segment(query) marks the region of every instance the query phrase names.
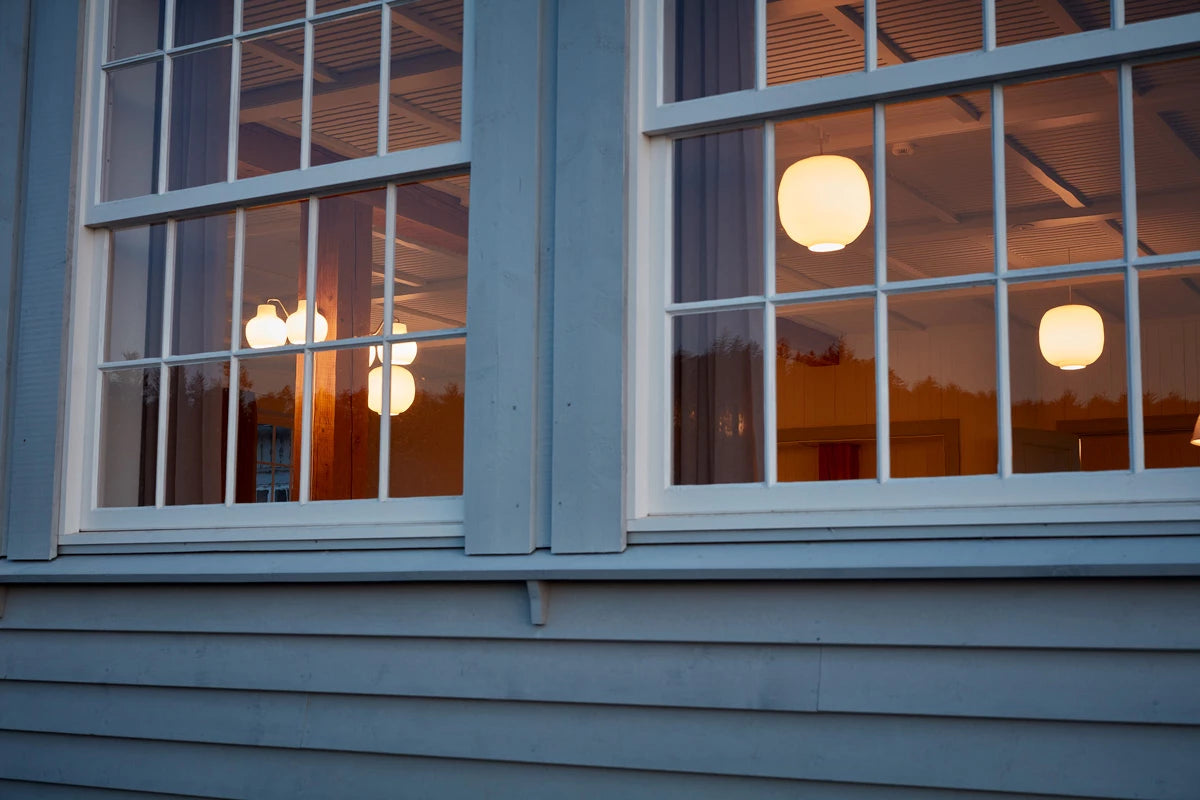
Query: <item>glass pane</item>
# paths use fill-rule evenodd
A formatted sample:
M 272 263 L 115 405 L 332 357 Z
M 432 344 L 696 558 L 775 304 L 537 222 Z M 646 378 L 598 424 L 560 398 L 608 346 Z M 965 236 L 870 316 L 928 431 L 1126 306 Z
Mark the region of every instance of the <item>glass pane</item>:
M 888 301 L 891 440 L 891 476 L 895 478 L 996 473 L 998 467 L 994 290 L 990 286 L 941 292 L 890 296 Z
M 165 501 L 167 505 L 215 504 L 224 502 L 225 460 L 227 435 L 229 363 L 225 362 L 169 367 L 170 389 L 168 416 Z
M 345 339 L 378 333 L 381 320 L 383 246 L 375 246 L 386 236 L 386 192 L 382 188 L 368 191 L 321 198 L 319 205 L 319 228 L 317 244 L 317 291 L 316 310 L 325 320 L 326 337 L 320 335 L 321 323 L 315 323 L 314 336 L 318 339 Z
M 763 480 L 763 387 L 762 312 L 758 310 L 739 310 L 676 317 L 673 321 L 673 485 L 758 482 Z
M 105 61 L 112 61 L 152 51 L 162 46 L 162 23 L 164 0 L 111 0 L 110 15 L 109 44 Z
M 365 0 L 316 0 L 315 5 L 315 13 L 320 14 L 326 12 L 361 4 Z
M 389 151 L 455 141 L 460 139 L 462 80 L 462 36 L 463 14 L 462 3 L 442 0 L 419 0 L 392 7 L 390 59 Z
M 993 248 L 992 191 L 989 97 L 988 92 L 973 92 L 886 106 L 887 163 L 888 279 L 898 281 L 993 271 L 994 264 Z
M 176 47 L 229 35 L 232 33 L 234 0 L 174 0 L 175 4 L 174 18 L 175 22 L 174 43 Z
M 675 142 L 674 207 L 674 300 L 682 302 L 761 294 L 763 290 L 762 153 L 762 131 L 756 128 L 684 139 Z
M 116 229 L 112 232 L 109 270 L 105 359 L 111 361 L 156 357 L 161 354 L 165 253 L 165 224 Z
M 1009 324 L 1013 441 L 1013 470 L 1018 473 L 1125 469 L 1129 468 L 1126 384 L 1124 289 L 1122 276 L 1103 276 L 1009 286 Z
M 150 506 L 155 505 L 160 370 L 155 368 L 115 370 L 103 373 L 101 395 L 102 415 L 99 446 L 98 483 L 98 503 L 99 507 Z
M 235 224 L 232 212 L 213 216 L 182 220 L 177 222 L 172 334 L 172 354 L 184 354 L 230 350 L 230 338 Z
M 421 342 L 411 366 L 393 366 L 389 407 L 397 410 L 390 423 L 389 497 L 458 495 L 462 493 L 465 357 L 464 340 Z M 408 398 L 409 378 L 403 372 L 410 374 L 415 389 L 411 406 L 399 412 Z M 394 347 L 391 360 L 407 360 L 407 356 L 397 359 Z M 379 408 L 385 407 L 381 397 Z
M 298 499 L 300 450 L 293 444 L 299 440 L 301 405 L 296 387 L 303 384 L 303 355 L 281 355 L 257 358 L 244 358 L 239 361 L 239 409 L 236 466 L 236 502 L 280 502 Z
M 377 11 L 315 25 L 314 32 L 312 143 L 312 164 L 316 165 L 376 154 L 378 137 L 380 34 L 380 15 Z
M 1139 255 L 1200 250 L 1200 90 L 1200 57 L 1145 65 L 1133 68 L 1134 98 L 1134 131 L 1138 224 L 1137 230 Z
M 874 232 L 872 202 L 873 123 L 870 109 L 780 123 L 775 126 L 776 246 L 776 291 L 781 293 L 874 283 Z
M 225 181 L 227 174 L 229 127 L 229 94 L 231 49 L 228 45 L 175 57 L 172 64 L 172 86 L 169 185 L 171 190 Z
M 1200 467 L 1200 447 L 1192 440 L 1200 439 L 1200 432 L 1196 427 L 1200 422 L 1200 266 L 1180 269 L 1143 272 L 1140 276 L 1140 296 L 1145 464 L 1147 468 Z
M 305 292 L 308 201 L 290 203 L 247 209 L 245 216 L 245 232 L 242 305 L 240 318 L 243 345 L 256 348 L 278 346 L 286 343 L 288 331 L 286 322 L 298 309 L 298 300 Z M 304 340 L 304 315 L 300 313 L 292 323 L 291 332 L 298 343 Z
M 469 177 L 462 176 L 397 187 L 393 324 L 400 323 L 410 332 L 437 329 L 465 327 L 468 229 Z M 373 268 L 382 282 L 384 236 L 376 236 L 374 240 L 380 252 L 373 254 Z M 378 326 L 383 318 L 372 314 L 372 326 Z
M 104 200 L 122 199 L 152 193 L 157 187 L 158 173 L 156 167 L 159 144 L 159 105 L 162 70 L 161 60 L 108 71 L 103 176 L 101 195 Z
M 1183 14 L 1195 13 L 1200 11 L 1200 4 L 1193 0 L 1125 0 L 1125 23 L 1134 23 Z
M 820 4 L 772 2 L 767 4 L 767 84 L 773 85 L 826 76 L 863 71 L 865 62 L 863 26 L 864 12 L 862 3 L 836 4 L 832 2 L 822 8 Z
M 879 65 L 892 65 L 982 48 L 982 0 L 877 0 Z
M 873 300 L 869 299 L 779 307 L 776 319 L 777 474 L 779 482 L 858 479 L 876 477 L 876 416 Z
M 997 44 L 1002 46 L 1086 31 L 1108 28 L 1110 23 L 1110 0 L 996 0 L 996 12 Z
M 300 168 L 300 145 L 302 116 L 304 29 L 298 28 L 281 33 L 242 41 L 238 146 L 238 178 L 244 178 L 296 169 Z
M 315 500 L 338 500 L 373 498 L 378 497 L 380 416 L 368 407 L 368 379 L 372 348 L 361 348 L 321 351 L 314 354 L 310 499 Z
M 243 30 L 247 31 L 305 17 L 306 0 L 243 0 Z
M 669 102 L 755 88 L 755 0 L 675 0 L 665 4 L 664 99 Z
M 1116 73 L 1111 71 L 1005 87 L 1006 188 L 1008 209 L 1008 262 L 1011 269 L 1116 259 L 1123 255 Z

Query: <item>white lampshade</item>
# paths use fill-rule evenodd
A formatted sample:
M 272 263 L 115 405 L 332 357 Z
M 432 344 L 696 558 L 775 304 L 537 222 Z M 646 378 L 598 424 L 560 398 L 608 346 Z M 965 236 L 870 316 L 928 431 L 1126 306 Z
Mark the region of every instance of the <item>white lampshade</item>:
M 1190 442 L 1193 445 L 1200 446 L 1200 416 L 1198 416 L 1192 435 Z
M 405 342 L 401 343 L 393 343 L 391 347 L 391 361 L 393 365 L 406 366 L 412 364 L 417 354 L 418 346 L 416 342 Z M 369 364 L 383 363 L 383 345 L 373 345 L 371 349 Z M 392 334 L 403 334 L 408 332 L 406 324 L 394 321 L 392 328 Z
M 293 344 L 302 344 L 305 340 L 305 328 L 306 300 L 300 299 L 297 304 L 297 310 L 288 316 L 286 324 L 287 340 Z M 314 342 L 324 341 L 328 333 L 328 323 L 318 309 L 314 316 Z
M 392 365 L 391 370 L 390 403 L 390 415 L 394 416 L 404 412 L 412 405 L 415 399 L 415 382 L 411 372 L 399 365 Z M 381 413 L 382 399 L 383 367 L 379 365 L 371 369 L 368 374 L 368 383 L 367 404 L 369 409 L 377 414 Z
M 1104 350 L 1104 330 L 1102 318 L 1096 310 L 1086 305 L 1069 304 L 1052 308 L 1043 315 L 1039 327 L 1039 344 L 1041 352 L 1047 362 L 1064 370 L 1075 370 L 1082 369 L 1096 361 Z
M 269 303 L 257 305 L 257 314 L 245 324 L 245 333 L 247 342 L 251 348 L 258 349 L 283 345 L 287 337 L 286 325 L 283 319 L 278 316 L 274 305 Z
M 789 237 L 814 252 L 831 252 L 843 249 L 861 234 L 869 221 L 871 208 L 870 188 L 864 171 L 851 159 L 835 155 L 817 155 L 794 163 L 783 173 L 778 190 L 778 211 L 781 224 Z

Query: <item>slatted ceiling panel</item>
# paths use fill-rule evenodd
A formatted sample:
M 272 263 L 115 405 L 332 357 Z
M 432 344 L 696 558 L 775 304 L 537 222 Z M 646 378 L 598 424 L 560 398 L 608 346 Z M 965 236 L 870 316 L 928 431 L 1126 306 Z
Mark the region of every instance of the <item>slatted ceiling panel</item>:
M 906 243 L 902 241 L 888 243 L 888 254 L 921 273 L 917 275 L 907 274 L 893 264 L 890 270 L 895 280 L 907 280 L 919 278 L 991 272 L 993 268 L 993 256 L 989 234 L 976 238 L 955 238 L 952 227 L 948 227 L 946 240 Z
M 1127 24 L 1182 14 L 1200 12 L 1200 3 L 1196 0 L 1125 0 L 1125 15 Z
M 862 45 L 854 41 L 820 14 L 810 14 L 780 21 L 769 25 L 767 33 L 767 83 L 772 85 L 852 72 L 863 71 L 864 57 Z
M 1089 199 L 1102 196 L 1116 195 L 1120 193 L 1120 163 L 1118 131 L 1114 121 L 1093 125 L 1087 125 L 1021 134 L 1019 141 L 1069 184 L 1084 193 Z
M 877 13 L 879 29 L 915 59 L 923 59 L 982 48 L 982 3 L 977 0 L 879 0 Z
M 1040 0 L 997 0 L 996 7 L 997 44 L 1001 46 L 1011 44 L 1062 35 L 1066 32 L 1046 14 L 1044 3 Z
M 1023 260 L 1022 267 L 1035 267 L 1106 260 L 1120 257 L 1122 244 L 1120 234 L 1102 222 L 1089 222 L 1074 225 L 1023 230 L 1019 227 L 1010 227 L 1007 235 L 1011 259 L 1014 254 Z
M 391 50 L 392 58 L 407 58 L 443 52 L 444 47 L 405 27 L 402 20 L 393 16 Z M 409 9 L 427 20 L 461 35 L 463 30 L 462 8 L 460 0 L 450 0 L 446 2 L 420 2 L 408 4 L 402 7 Z
M 1157 252 L 1180 252 L 1200 250 L 1200 208 L 1196 201 L 1191 207 L 1168 213 L 1139 213 L 1138 222 L 1138 238 Z
M 243 30 L 250 31 L 257 28 L 303 18 L 305 14 L 305 0 L 243 0 Z
M 314 110 L 312 114 L 312 129 L 314 133 L 335 138 L 348 147 L 358 151 L 359 156 L 375 155 L 378 129 L 378 102 L 366 101 L 359 103 L 339 106 L 321 111 Z M 322 142 L 314 138 L 314 145 L 324 146 Z M 343 156 L 354 155 L 348 152 L 336 151 Z
M 381 15 L 377 12 L 369 13 L 335 20 L 316 25 L 314 29 L 315 48 L 314 53 L 315 62 L 334 72 L 345 72 L 379 65 L 379 39 L 381 27 Z

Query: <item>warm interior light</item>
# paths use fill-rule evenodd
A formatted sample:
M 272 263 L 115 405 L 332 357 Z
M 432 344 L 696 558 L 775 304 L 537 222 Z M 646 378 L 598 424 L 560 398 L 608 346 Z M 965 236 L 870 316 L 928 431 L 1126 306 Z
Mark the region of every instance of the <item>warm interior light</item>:
M 393 343 L 391 347 L 391 361 L 393 365 L 406 366 L 412 364 L 417 354 L 418 346 L 416 342 L 404 342 L 400 343 Z M 383 363 L 383 344 L 371 346 L 369 364 Z M 392 329 L 392 334 L 403 334 L 409 332 L 405 323 L 393 322 Z
M 870 188 L 864 171 L 851 159 L 835 155 L 817 155 L 794 163 L 783 173 L 778 190 L 778 211 L 781 224 L 789 237 L 814 252 L 831 252 L 843 249 L 861 234 L 869 221 L 871 206 Z
M 1096 310 L 1086 305 L 1069 304 L 1052 308 L 1043 315 L 1039 327 L 1039 344 L 1041 352 L 1047 362 L 1064 370 L 1075 370 L 1082 369 L 1096 361 L 1104 350 L 1104 331 L 1102 318 Z
M 293 344 L 303 344 L 305 340 L 305 328 L 306 300 L 300 299 L 297 304 L 297 310 L 288 316 L 286 324 L 287 340 Z M 316 309 L 314 316 L 314 342 L 324 341 L 328 333 L 328 323 L 322 314 Z
M 257 305 L 257 314 L 245 324 L 245 333 L 247 342 L 251 348 L 258 349 L 283 345 L 287 337 L 286 323 L 278 315 L 274 305 L 269 303 Z
M 394 416 L 404 412 L 412 405 L 415 399 L 415 382 L 411 372 L 399 365 L 392 365 L 391 370 L 390 401 L 390 415 Z M 379 365 L 371 369 L 368 374 L 367 404 L 369 409 L 377 414 L 381 413 L 382 399 L 383 366 Z
M 1200 446 L 1200 415 L 1198 415 L 1195 427 L 1194 428 L 1190 442 L 1193 445 Z

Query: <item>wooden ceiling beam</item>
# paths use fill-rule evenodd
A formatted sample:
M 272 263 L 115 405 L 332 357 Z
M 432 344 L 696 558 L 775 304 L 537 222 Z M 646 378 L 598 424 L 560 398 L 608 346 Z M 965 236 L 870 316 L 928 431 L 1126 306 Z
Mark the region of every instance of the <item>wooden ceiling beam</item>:
M 249 39 L 241 41 L 243 50 L 247 50 L 268 61 L 289 70 L 298 75 L 302 75 L 304 70 L 304 61 L 303 54 L 281 46 L 264 37 L 259 39 Z M 319 62 L 314 60 L 313 67 L 313 76 L 315 81 L 323 83 L 333 83 L 337 81 L 337 74 Z
M 457 140 L 461 136 L 458 124 L 433 112 L 419 106 L 401 96 L 392 94 L 389 98 L 389 103 L 392 110 L 405 117 L 416 122 L 437 133 L 453 140 Z

